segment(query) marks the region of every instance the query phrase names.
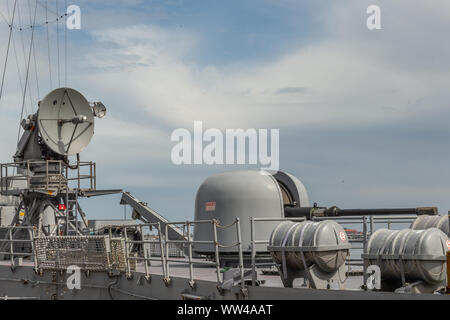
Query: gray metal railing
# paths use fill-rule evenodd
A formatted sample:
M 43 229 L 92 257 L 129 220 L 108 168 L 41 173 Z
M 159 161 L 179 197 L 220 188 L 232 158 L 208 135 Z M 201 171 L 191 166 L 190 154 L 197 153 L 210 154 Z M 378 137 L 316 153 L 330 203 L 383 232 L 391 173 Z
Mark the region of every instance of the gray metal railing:
M 189 283 L 191 287 L 195 287 L 194 265 L 207 265 L 215 267 L 217 275 L 217 282 L 220 286 L 223 282 L 220 269 L 220 248 L 228 248 L 237 247 L 239 258 L 239 268 L 242 281 L 240 285 L 244 286 L 244 269 L 242 243 L 242 238 L 240 226 L 240 220 L 236 219 L 231 225 L 221 226 L 217 220 L 207 220 L 176 222 L 169 222 L 164 225 L 164 233 L 161 223 L 130 225 L 124 226 L 125 248 L 125 259 L 127 276 L 131 277 L 131 263 L 134 261 L 144 263 L 145 275 L 148 280 L 150 277 L 150 271 L 151 261 L 160 261 L 164 280 L 168 285 L 171 279 L 170 268 L 170 263 L 189 264 Z M 193 260 L 193 246 L 196 244 L 209 244 L 214 246 L 214 261 Z M 191 228 L 199 224 L 210 224 L 212 229 L 213 236 L 213 240 L 192 240 Z M 219 243 L 217 230 L 230 228 L 234 226 L 236 229 L 236 243 L 226 245 Z M 173 244 L 179 246 L 187 246 L 187 256 L 183 259 L 175 259 L 170 257 L 169 252 L 169 245 Z M 182 226 L 182 230 L 188 230 L 185 232 L 185 239 L 181 240 L 172 239 L 168 238 L 170 226 Z M 142 240 L 130 240 L 127 231 L 136 228 L 141 232 Z M 154 227 L 157 231 L 156 240 L 145 240 L 144 237 L 146 229 L 152 230 Z M 130 251 L 130 245 L 142 245 L 143 249 L 141 255 L 133 255 Z M 155 258 L 151 251 L 151 246 L 145 249 L 145 244 L 159 244 L 159 250 L 158 254 L 159 258 Z
M 170 259 L 167 254 L 168 246 L 171 243 L 184 245 L 188 245 L 189 282 L 191 286 L 195 286 L 195 282 L 193 268 L 194 264 L 212 265 L 215 266 L 217 275 L 217 284 L 223 284 L 223 278 L 221 280 L 219 248 L 229 248 L 238 247 L 240 277 L 241 275 L 241 285 L 244 286 L 244 269 L 243 260 L 242 241 L 240 225 L 240 220 L 238 217 L 234 222 L 226 226 L 221 226 L 217 220 L 205 220 L 182 222 L 171 222 L 166 224 L 165 229 L 165 235 L 168 235 L 168 231 L 169 225 L 181 225 L 187 229 L 187 238 L 184 240 L 172 240 L 168 238 L 165 239 L 166 252 L 165 269 L 167 277 L 167 281 L 170 281 L 170 270 L 169 266 L 170 262 L 180 263 L 187 262 L 174 259 Z M 215 250 L 215 262 L 207 261 L 202 261 L 198 260 L 194 261 L 192 256 L 193 252 L 193 244 L 210 244 L 214 245 Z M 204 241 L 196 240 L 192 240 L 190 229 L 191 227 L 198 224 L 212 224 L 213 241 L 202 240 Z M 218 228 L 223 229 L 227 229 L 232 227 L 236 225 L 236 243 L 229 245 L 220 244 L 218 240 L 218 234 L 217 232 Z
M 79 161 L 75 164 L 77 168 L 75 177 L 70 177 L 69 172 L 69 168 L 70 167 L 66 166 L 66 176 L 68 183 L 73 181 L 77 184 L 73 187 L 77 189 L 92 190 L 96 190 L 96 162 L 85 162 Z M 88 187 L 83 187 L 82 182 L 87 180 Z
M 139 262 L 140 261 L 144 263 L 145 273 L 145 277 L 149 280 L 151 276 L 150 273 L 150 269 L 151 261 L 161 261 L 163 266 L 165 257 L 164 252 L 164 238 L 162 235 L 162 229 L 160 223 L 150 223 L 148 224 L 141 224 L 124 226 L 124 236 L 125 240 L 124 245 L 125 255 L 126 273 L 127 277 L 131 277 L 131 261 Z M 156 242 L 160 247 L 160 258 L 156 258 L 152 257 L 146 249 L 144 244 L 151 244 Z M 143 238 L 142 240 L 128 240 L 128 230 L 138 228 Z M 130 254 L 130 245 L 142 245 L 144 257 L 135 256 Z M 147 228 L 150 232 L 154 228 L 156 228 L 158 235 L 158 240 L 145 240 L 144 237 L 145 231 Z M 164 269 L 163 274 L 165 275 Z
M 4 194 L 13 189 L 13 182 L 23 182 L 27 184 L 24 187 L 37 190 L 44 190 L 48 191 L 53 190 L 59 192 L 68 188 L 70 183 L 72 183 L 76 189 L 96 190 L 96 164 L 93 162 L 83 162 L 79 161 L 74 164 L 75 170 L 69 170 L 69 166 L 61 160 L 29 161 L 10 163 L 0 164 L 0 193 Z M 41 171 L 36 174 L 32 171 L 38 167 Z M 84 181 L 87 180 L 88 188 L 83 188 Z M 74 172 L 73 177 L 69 174 Z M 20 169 L 24 173 L 19 173 Z
M 0 230 L 3 237 L 0 237 L 0 256 L 8 256 L 12 267 L 16 267 L 16 259 L 20 258 L 28 257 L 33 256 L 35 266 L 37 265 L 35 252 L 34 247 L 34 237 L 35 231 L 33 227 L 5 226 L 0 228 Z M 23 238 L 24 234 L 29 236 L 27 240 Z M 29 248 L 30 252 L 26 252 Z M 25 245 L 29 243 L 29 246 Z
M 150 270 L 152 261 L 157 261 L 161 263 L 162 273 L 164 281 L 169 284 L 171 280 L 170 263 L 189 264 L 189 283 L 193 288 L 196 282 L 194 271 L 194 265 L 209 265 L 216 269 L 218 286 L 223 284 L 223 277 L 221 277 L 220 248 L 237 248 L 239 261 L 238 267 L 240 272 L 241 286 L 245 288 L 241 224 L 241 220 L 237 219 L 229 225 L 223 226 L 216 220 L 208 220 L 177 222 L 172 222 L 164 224 L 156 223 L 129 225 L 123 226 L 123 235 L 114 237 L 110 229 L 109 241 L 120 241 L 123 252 L 120 254 L 124 265 L 123 270 L 129 278 L 137 263 L 143 263 L 145 276 L 148 280 L 151 276 Z M 370 236 L 381 224 L 390 229 L 395 225 L 412 223 L 417 216 L 367 216 L 345 217 L 316 217 L 312 221 L 334 220 L 344 225 L 357 225 L 362 226 L 362 232 L 353 238 L 349 237 L 350 242 L 361 245 L 352 246 L 351 251 L 358 250 L 364 250 Z M 34 258 L 35 268 L 39 267 L 36 259 L 35 240 L 39 238 L 33 227 L 0 227 L 5 231 L 3 239 L 0 238 L 0 255 L 7 256 L 11 262 L 12 267 L 16 266 L 16 258 L 28 256 Z M 258 218 L 250 217 L 251 256 L 252 286 L 256 285 L 257 275 L 257 269 L 266 266 L 275 266 L 273 262 L 257 263 L 257 246 L 269 244 L 268 236 L 264 239 L 255 239 L 256 224 L 271 222 L 296 221 L 298 222 L 305 221 L 305 218 Z M 193 258 L 195 244 L 206 244 L 214 246 L 214 261 L 206 261 Z M 197 224 L 210 224 L 213 240 L 193 240 L 191 229 Z M 228 244 L 220 244 L 218 237 L 218 229 L 227 229 L 235 227 L 236 237 L 236 243 Z M 175 259 L 169 255 L 169 245 L 175 245 L 185 249 L 186 257 Z M 170 239 L 168 230 L 174 226 L 179 226 L 183 229 L 184 239 Z M 345 262 L 349 266 L 361 266 L 365 277 L 366 267 L 362 258 L 350 258 Z M 141 238 L 131 239 L 127 233 L 132 230 L 140 232 Z M 158 244 L 158 257 L 152 250 L 151 244 Z M 154 239 L 148 239 L 144 237 L 154 231 Z M 20 244 L 27 244 L 27 253 Z M 29 234 L 25 240 L 23 233 Z M 143 249 L 136 250 L 136 246 Z M 114 268 L 110 264 L 107 268 Z M 17 236 L 22 233 L 21 239 Z
M 143 263 L 146 278 L 149 279 L 151 275 L 150 271 L 151 261 L 160 261 L 164 280 L 169 285 L 171 277 L 170 263 L 184 263 L 189 265 L 189 283 L 193 288 L 195 284 L 194 265 L 209 265 L 215 267 L 217 275 L 217 282 L 220 286 L 223 282 L 223 277 L 221 277 L 220 248 L 228 248 L 237 247 L 239 258 L 239 267 L 242 287 L 244 287 L 244 268 L 240 220 L 236 219 L 232 224 L 226 226 L 220 225 L 218 220 L 187 221 L 183 222 L 171 222 L 162 227 L 160 223 L 128 225 L 123 227 L 123 235 L 113 236 L 111 225 L 109 235 L 103 238 L 110 243 L 106 247 L 113 248 L 113 242 L 118 241 L 122 242 L 121 249 L 113 254 L 123 257 L 109 257 L 105 263 L 104 268 L 111 271 L 118 266 L 112 263 L 118 259 L 123 259 L 123 270 L 127 276 L 131 277 L 137 263 Z M 0 228 L 5 230 L 5 237 L 0 240 L 0 254 L 9 256 L 12 266 L 16 266 L 16 257 L 29 257 L 33 259 L 36 270 L 40 269 L 41 262 L 37 261 L 37 253 L 42 251 L 36 250 L 35 246 L 43 241 L 62 241 L 72 237 L 57 236 L 53 237 L 38 237 L 33 227 L 14 227 Z M 209 244 L 215 247 L 214 261 L 197 260 L 193 258 L 193 248 L 194 244 Z M 194 226 L 199 224 L 210 224 L 213 235 L 213 240 L 207 241 L 193 240 L 190 230 Z M 218 239 L 218 229 L 226 229 L 235 227 L 236 232 L 236 242 L 231 244 L 220 243 Z M 175 240 L 167 237 L 169 225 L 184 226 L 186 236 L 184 240 Z M 180 259 L 174 259 L 170 257 L 168 250 L 170 244 L 187 247 L 187 257 Z M 145 247 L 146 244 L 159 244 L 159 258 L 152 256 L 151 246 Z M 130 239 L 128 231 L 140 231 L 141 239 Z M 156 231 L 154 240 L 144 238 L 145 233 Z M 18 250 L 17 244 L 28 243 L 28 251 Z M 19 239 L 15 236 L 22 229 L 30 235 L 24 239 L 22 231 Z M 78 236 L 78 238 L 93 238 L 93 236 Z M 135 251 L 136 244 L 141 249 Z M 110 249 L 110 256 L 114 250 Z M 65 257 L 60 255 L 61 260 Z

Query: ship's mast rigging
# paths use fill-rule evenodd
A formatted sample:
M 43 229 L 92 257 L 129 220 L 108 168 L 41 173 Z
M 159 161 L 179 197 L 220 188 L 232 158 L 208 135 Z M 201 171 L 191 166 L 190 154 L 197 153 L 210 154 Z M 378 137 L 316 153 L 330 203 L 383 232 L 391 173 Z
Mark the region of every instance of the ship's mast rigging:
M 65 25 L 67 14 L 63 9 L 67 8 L 67 0 L 4 0 L 3 8 L 0 8 L 0 16 L 8 30 L 8 39 L 2 73 L 0 93 L 0 108 L 8 76 L 8 64 L 13 56 L 15 57 L 15 66 L 21 94 L 21 119 L 28 113 L 34 113 L 35 107 L 41 98 L 42 78 L 48 78 L 49 92 L 57 87 L 68 87 L 68 33 Z M 46 47 L 42 46 L 38 53 L 45 54 L 47 62 L 37 56 L 37 52 L 40 42 L 46 42 Z M 43 71 L 46 63 L 48 64 L 48 73 Z M 32 89 L 32 82 L 35 82 L 35 89 Z M 62 23 L 64 32 L 60 32 Z M 17 136 L 20 137 L 21 126 Z

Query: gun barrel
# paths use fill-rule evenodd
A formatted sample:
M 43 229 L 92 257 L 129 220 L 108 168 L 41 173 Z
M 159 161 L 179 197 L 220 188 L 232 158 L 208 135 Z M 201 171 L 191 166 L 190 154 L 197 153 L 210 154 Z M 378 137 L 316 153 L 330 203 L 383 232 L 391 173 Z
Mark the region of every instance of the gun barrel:
M 433 207 L 422 207 L 418 208 L 397 208 L 375 209 L 338 209 L 338 215 L 343 216 L 350 216 L 373 215 L 437 215 L 438 213 L 437 208 Z
M 372 209 L 341 209 L 337 207 L 332 207 L 328 208 L 322 207 L 286 207 L 284 211 L 285 213 L 285 217 L 305 217 L 309 219 L 315 216 L 330 216 L 328 217 L 337 216 L 359 216 L 390 215 L 438 215 L 438 209 L 435 207 L 402 208 L 394 208 Z

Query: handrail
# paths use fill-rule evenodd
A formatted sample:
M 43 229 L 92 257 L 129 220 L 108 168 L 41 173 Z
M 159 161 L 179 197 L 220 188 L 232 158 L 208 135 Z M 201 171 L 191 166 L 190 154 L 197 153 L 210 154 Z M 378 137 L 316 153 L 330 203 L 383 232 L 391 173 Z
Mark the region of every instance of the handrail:
M 245 287 L 241 226 L 241 221 L 237 219 L 227 226 L 220 225 L 219 220 L 212 220 L 203 220 L 165 223 L 163 227 L 160 222 L 154 223 L 127 225 L 123 226 L 123 235 L 119 237 L 123 244 L 123 254 L 125 265 L 125 272 L 128 277 L 132 277 L 132 263 L 138 262 L 143 263 L 146 279 L 150 278 L 151 261 L 160 261 L 164 280 L 168 285 L 171 281 L 170 268 L 170 263 L 185 263 L 189 265 L 189 284 L 193 287 L 196 282 L 194 275 L 194 265 L 210 265 L 215 267 L 217 274 L 217 282 L 219 286 L 223 284 L 223 278 L 220 271 L 220 258 L 219 249 L 237 247 L 239 258 L 238 268 L 241 276 L 241 287 Z M 34 227 L 9 226 L 0 228 L 7 231 L 5 239 L 0 239 L 0 254 L 9 256 L 12 266 L 15 267 L 17 257 L 34 256 L 35 267 L 39 268 L 36 258 L 36 252 L 33 241 L 39 238 Z M 363 244 L 362 246 L 354 247 L 350 250 L 364 250 L 369 236 L 375 231 L 376 225 L 389 223 L 388 228 L 393 224 L 409 222 L 410 217 L 387 217 L 361 216 L 363 217 L 349 219 L 345 217 L 329 220 L 336 220 L 346 224 L 362 224 L 361 239 L 357 238 L 351 240 L 351 242 Z M 300 221 L 305 221 L 305 217 L 295 218 L 258 218 L 250 217 L 252 287 L 256 285 L 257 275 L 257 268 L 263 266 L 274 265 L 274 263 L 257 263 L 256 258 L 257 245 L 269 244 L 269 239 L 257 239 L 255 235 L 256 224 L 267 222 Z M 198 261 L 193 259 L 194 248 L 195 244 L 209 244 L 214 246 L 214 261 Z M 196 224 L 211 224 L 213 240 L 194 240 L 191 231 Z M 218 239 L 218 229 L 229 228 L 236 227 L 236 242 L 231 244 L 220 243 Z M 172 259 L 169 252 L 169 244 L 179 244 L 187 248 L 187 253 L 183 259 Z M 168 230 L 172 225 L 180 225 L 185 235 L 185 239 L 171 239 Z M 362 265 L 365 276 L 367 267 L 362 259 L 348 258 L 347 265 Z M 31 253 L 16 251 L 18 243 L 30 243 Z M 128 230 L 138 230 L 142 236 L 141 240 L 129 238 Z M 29 230 L 29 239 L 24 238 L 17 238 L 16 230 Z M 145 239 L 145 230 L 154 231 L 155 239 Z M 136 255 L 130 250 L 137 245 L 142 245 L 143 250 Z M 110 231 L 109 241 L 118 240 L 112 236 L 112 226 L 106 226 Z M 145 247 L 146 244 L 159 244 L 159 248 Z M 319 217 L 313 221 L 328 220 Z M 152 252 L 159 253 L 159 257 L 155 257 Z
M 239 267 L 241 278 L 241 285 L 244 289 L 244 271 L 243 260 L 242 239 L 240 225 L 240 220 L 236 219 L 234 222 L 226 226 L 220 225 L 217 220 L 206 220 L 175 222 L 169 222 L 164 224 L 164 233 L 162 231 L 160 222 L 154 223 L 131 225 L 124 226 L 126 271 L 128 277 L 131 277 L 131 261 L 137 261 L 144 262 L 145 274 L 148 279 L 150 276 L 150 261 L 161 261 L 164 281 L 169 284 L 171 279 L 170 274 L 170 263 L 187 263 L 189 266 L 189 283 L 191 287 L 195 287 L 194 265 L 210 265 L 216 268 L 218 286 L 223 283 L 220 270 L 220 261 L 219 248 L 237 247 L 239 256 Z M 193 256 L 193 246 L 196 244 L 212 244 L 215 248 L 215 261 L 194 261 Z M 154 243 L 159 244 L 160 255 L 160 259 L 152 258 L 151 249 L 148 253 L 144 247 L 143 256 L 132 256 L 129 250 L 129 244 L 149 244 Z M 201 240 L 193 240 L 190 230 L 195 224 L 211 224 L 214 239 L 209 241 Z M 230 228 L 236 226 L 236 243 L 229 245 L 220 244 L 218 240 L 217 229 Z M 187 253 L 185 259 L 171 259 L 169 255 L 169 244 L 176 244 L 187 245 Z M 182 225 L 183 229 L 187 230 L 185 239 L 169 239 L 169 228 L 173 225 Z M 151 228 L 156 227 L 158 240 L 144 240 L 144 228 Z M 137 228 L 141 231 L 142 240 L 131 240 L 128 236 L 128 230 Z
M 9 255 L 11 265 L 12 269 L 16 267 L 16 258 L 26 257 L 29 256 L 33 256 L 35 265 L 36 268 L 36 259 L 34 247 L 34 237 L 35 229 L 34 227 L 14 226 L 1 226 L 0 230 L 6 230 L 5 237 L 6 238 L 0 239 L 0 255 Z M 30 243 L 31 252 L 16 252 L 14 246 L 18 243 Z M 20 239 L 14 238 L 17 230 L 28 231 L 28 235 L 29 239 Z M 9 247 L 8 251 L 5 250 Z
M 187 227 L 188 238 L 187 243 L 189 252 L 188 256 L 190 285 L 194 287 L 195 281 L 193 271 L 193 265 L 197 263 L 192 261 L 192 246 L 195 244 L 213 244 L 215 248 L 215 264 L 217 276 L 217 281 L 218 285 L 223 284 L 223 278 L 221 281 L 220 272 L 220 262 L 219 247 L 238 247 L 239 261 L 239 268 L 241 276 L 241 285 L 244 286 L 244 280 L 243 257 L 240 226 L 240 220 L 238 217 L 235 221 L 228 225 L 224 226 L 220 225 L 218 220 L 202 220 L 182 222 L 170 222 L 166 224 L 165 242 L 167 259 L 166 257 L 166 271 L 167 281 L 170 281 L 170 273 L 169 262 L 171 261 L 168 257 L 168 245 L 170 242 L 175 243 L 186 243 L 186 240 L 172 240 L 168 239 L 168 231 L 169 225 L 182 225 Z M 208 224 L 212 224 L 213 232 L 213 241 L 200 241 L 192 240 L 190 234 L 190 226 L 197 224 Z M 218 240 L 217 228 L 226 229 L 235 225 L 236 227 L 237 243 L 227 246 L 221 245 Z M 185 261 L 177 261 L 172 261 L 172 262 L 185 263 Z
M 72 178 L 69 173 L 69 167 L 63 160 L 28 160 L 26 161 L 0 164 L 0 192 L 3 194 L 13 189 L 10 185 L 11 182 L 18 181 L 24 181 L 28 184 L 26 188 L 38 190 L 50 190 L 54 189 L 61 191 L 69 188 L 69 182 L 75 182 L 76 189 L 82 189 L 82 181 L 88 180 L 89 190 L 96 190 L 96 164 L 93 162 L 84 162 L 78 161 L 76 164 L 77 168 L 75 169 L 76 173 Z M 33 167 L 42 167 L 42 172 L 37 175 L 32 171 Z M 87 168 L 88 174 L 81 173 L 82 168 Z M 19 169 L 23 169 L 24 173 L 18 173 Z

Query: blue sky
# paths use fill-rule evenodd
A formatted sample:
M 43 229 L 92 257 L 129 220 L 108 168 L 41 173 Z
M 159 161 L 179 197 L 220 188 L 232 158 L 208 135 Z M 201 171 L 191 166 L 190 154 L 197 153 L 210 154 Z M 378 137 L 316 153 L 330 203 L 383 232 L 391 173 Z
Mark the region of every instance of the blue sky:
M 169 218 L 175 220 L 192 218 L 196 189 L 209 174 L 243 168 L 232 166 L 175 166 L 170 162 L 171 132 L 178 128 L 193 129 L 193 120 L 202 120 L 207 128 L 280 128 L 280 168 L 301 178 L 309 191 L 310 199 L 321 204 L 351 208 L 362 207 L 391 207 L 438 206 L 442 215 L 450 210 L 449 129 L 450 45 L 446 39 L 450 28 L 450 4 L 446 1 L 343 1 L 261 0 L 247 1 L 203 0 L 180 1 L 108 0 L 68 0 L 68 4 L 78 4 L 82 12 L 82 30 L 68 31 L 68 85 L 82 92 L 91 100 L 102 100 L 108 107 L 108 117 L 97 122 L 96 135 L 81 158 L 98 162 L 99 188 L 125 188 Z M 11 58 L 7 75 L 7 85 L 0 106 L 2 132 L 17 132 L 20 103 L 20 90 L 15 61 Z M 124 214 L 117 196 L 83 201 L 86 210 L 92 218 L 120 217 Z M 41 27 L 37 32 L 36 50 L 41 99 L 50 90 L 45 32 Z M 366 7 L 371 4 L 379 4 L 382 14 L 382 30 L 369 31 L 366 27 Z M 3 134 L 0 138 L 1 161 L 9 161 L 15 147 L 15 137 Z M 56 78 L 55 29 L 51 26 L 53 82 Z M 7 38 L 7 25 L 3 23 L 0 34 L 3 44 Z M 37 101 L 37 88 L 32 80 L 32 101 Z M 20 58 L 20 35 L 17 31 L 16 43 Z M 19 0 L 26 13 L 27 2 Z M 4 2 L 0 10 L 7 16 Z M 54 6 L 56 0 L 47 0 Z M 5 57 L 2 49 L 0 61 Z

